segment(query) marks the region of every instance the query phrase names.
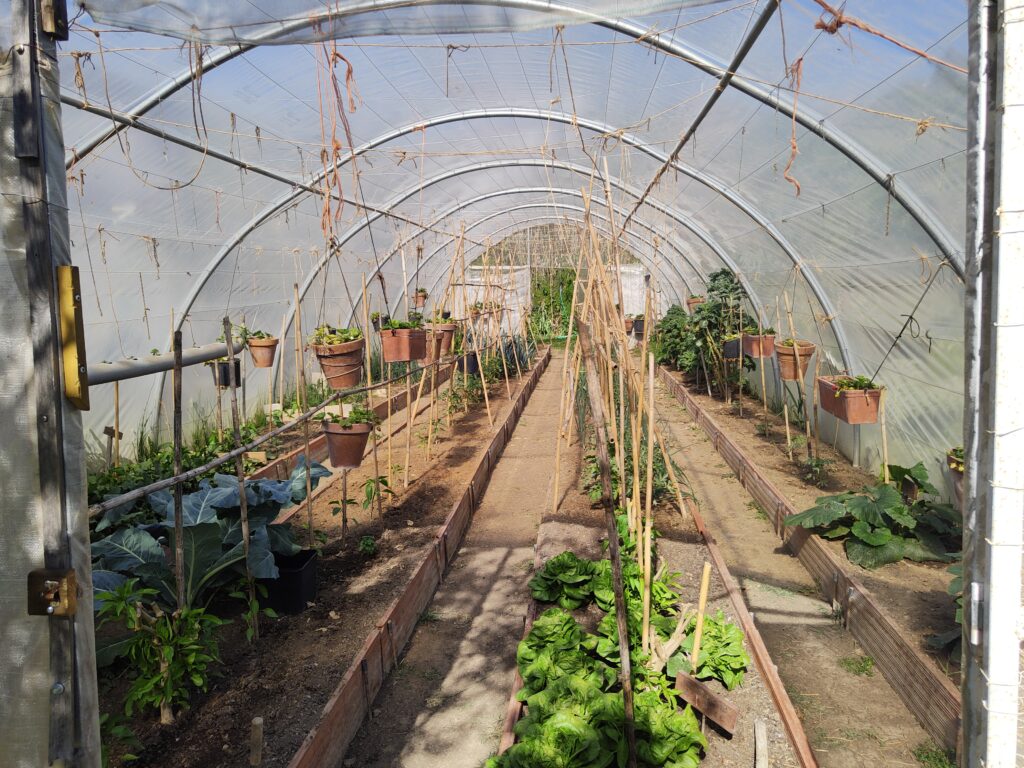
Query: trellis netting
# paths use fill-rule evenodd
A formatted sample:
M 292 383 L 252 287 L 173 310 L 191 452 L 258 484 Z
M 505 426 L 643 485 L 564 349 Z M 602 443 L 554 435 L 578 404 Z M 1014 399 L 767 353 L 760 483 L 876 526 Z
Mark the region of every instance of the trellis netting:
M 851 0 L 842 9 L 900 43 L 839 23 L 815 0 L 692 2 L 338 2 L 85 1 L 59 54 L 73 261 L 81 267 L 90 365 L 168 350 L 172 328 L 182 328 L 187 345 L 210 343 L 220 335 L 223 315 L 283 337 L 281 349 L 293 349 L 294 284 L 302 295 L 302 329 L 360 318 L 363 277 L 375 309 L 399 311 L 415 286 L 443 287 L 460 239 L 469 264 L 491 242 L 533 225 L 582 221 L 589 205 L 593 225 L 636 257 L 664 303 L 680 303 L 719 268 L 739 273 L 763 322 L 790 336 L 787 298 L 796 335 L 819 344 L 823 373 L 875 374 L 885 387 L 890 460 L 904 465 L 923 460 L 936 477 L 945 450 L 960 443 L 963 396 L 963 266 L 968 12 L 962 0 L 921 3 Z M 170 376 L 124 381 L 120 392 L 123 428 L 162 425 Z M 871 467 L 880 461 L 879 429 L 842 427 L 836 437 L 846 454 Z M 86 425 L 97 448 L 103 427 L 112 423 L 112 386 L 95 387 Z M 205 369 L 184 374 L 185 399 L 208 409 L 213 389 Z M 270 385 L 270 374 L 250 369 L 246 385 L 255 404 Z M 332 178 L 331 245 L 325 236 L 322 175 Z M 673 159 L 680 137 L 697 121 L 696 129 Z M 290 380 L 292 354 L 282 355 Z

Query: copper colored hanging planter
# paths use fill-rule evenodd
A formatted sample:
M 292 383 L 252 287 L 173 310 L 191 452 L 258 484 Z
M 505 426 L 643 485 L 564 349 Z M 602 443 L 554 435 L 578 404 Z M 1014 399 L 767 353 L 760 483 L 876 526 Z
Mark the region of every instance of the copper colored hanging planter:
M 325 421 L 322 426 L 326 441 L 331 464 L 337 469 L 352 469 L 360 467 L 372 427 L 370 423 L 362 423 L 345 426 L 331 422 Z
M 335 390 L 340 390 L 353 387 L 360 383 L 364 359 L 365 339 L 361 338 L 352 341 L 331 345 L 312 345 L 323 373 L 330 387 Z
M 248 338 L 247 345 L 255 368 L 268 368 L 272 367 L 274 358 L 279 341 L 277 338 L 270 337 L 266 338 Z
M 426 355 L 426 331 L 422 329 L 403 328 L 399 329 L 381 329 L 380 334 L 383 360 L 387 363 L 406 362 L 423 359 Z
M 808 369 L 810 361 L 816 350 L 816 345 L 806 340 L 796 340 L 794 346 L 779 344 L 775 345 L 775 353 L 779 366 L 780 378 L 786 381 L 799 381 L 803 379 Z

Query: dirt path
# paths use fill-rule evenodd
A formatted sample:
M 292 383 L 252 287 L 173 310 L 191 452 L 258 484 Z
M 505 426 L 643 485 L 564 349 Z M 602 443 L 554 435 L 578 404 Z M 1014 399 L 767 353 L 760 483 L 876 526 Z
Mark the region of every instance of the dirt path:
M 833 620 L 830 608 L 819 597 L 814 582 L 796 558 L 786 553 L 765 517 L 689 414 L 658 384 L 658 417 L 672 448 L 673 458 L 686 474 L 703 515 L 745 597 L 790 696 L 801 715 L 809 739 L 822 768 L 858 768 L 864 765 L 918 765 L 912 751 L 929 738 L 849 634 Z
M 398 668 L 385 685 L 374 704 L 374 719 L 365 724 L 348 752 L 344 765 L 365 768 L 391 766 L 406 768 L 477 768 L 495 751 L 505 713 L 515 661 L 515 648 L 522 634 L 524 613 L 529 595 L 526 585 L 532 574 L 535 542 L 542 512 L 551 505 L 555 440 L 552 431 L 558 417 L 561 357 L 555 357 L 540 380 L 497 467 L 456 560 L 417 629 Z M 576 469 L 574 460 L 563 465 L 561 488 L 572 487 Z

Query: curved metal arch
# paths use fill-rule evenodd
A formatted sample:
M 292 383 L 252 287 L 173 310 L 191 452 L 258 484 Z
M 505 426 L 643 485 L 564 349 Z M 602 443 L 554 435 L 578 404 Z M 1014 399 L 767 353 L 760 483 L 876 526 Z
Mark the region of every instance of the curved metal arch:
M 509 190 L 501 190 L 480 195 L 468 201 L 458 203 L 436 216 L 418 232 L 401 239 L 383 260 L 384 264 L 403 247 L 420 237 L 423 229 L 434 228 L 442 221 L 462 209 L 483 201 L 510 194 L 542 193 L 583 198 L 582 192 L 574 189 L 541 187 L 525 188 L 520 187 Z M 645 221 L 639 221 L 638 225 L 647 229 L 672 246 L 680 255 L 697 277 L 706 285 L 707 281 L 706 276 L 690 259 L 681 245 L 675 242 L 674 236 L 662 232 Z M 727 265 L 732 263 L 729 257 L 714 238 L 701 228 L 694 225 L 691 231 Z M 554 202 L 532 204 L 536 206 L 545 205 L 555 207 Z M 614 205 L 614 210 L 621 214 L 624 209 L 620 206 Z M 591 214 L 604 219 L 604 216 L 592 210 Z M 685 278 L 676 270 L 680 279 L 685 283 Z
M 430 263 L 439 251 L 450 246 L 456 239 L 452 238 L 445 243 L 436 247 L 431 253 L 418 264 L 409 280 L 414 279 L 419 273 L 422 267 Z M 497 230 L 498 232 L 535 221 L 559 221 L 558 217 L 551 214 L 520 222 L 514 222 Z M 310 288 L 316 276 L 323 269 L 321 264 L 318 268 L 311 272 L 305 281 L 300 292 L 300 300 Z M 653 253 L 656 253 L 656 247 L 653 242 L 634 232 L 629 232 L 625 236 L 637 239 L 650 245 Z M 508 212 L 502 211 L 485 217 L 466 227 L 467 231 L 489 220 Z M 567 208 L 581 212 L 586 211 L 582 207 L 538 203 L 533 205 L 539 207 Z M 276 381 L 280 365 L 283 359 L 279 355 L 274 362 L 271 374 L 271 382 Z M 285 335 L 294 323 L 295 307 L 291 306 L 288 311 Z M 446 273 L 443 269 L 430 286 L 429 293 L 434 293 Z M 649 265 L 645 264 L 648 268 L 658 272 L 661 276 L 665 277 L 664 269 L 658 266 L 652 257 Z M 682 298 L 673 285 L 671 280 L 666 280 L 676 297 L 678 303 L 682 304 Z M 594 226 L 609 238 L 613 236 L 611 229 L 598 225 Z M 346 325 L 351 326 L 356 314 L 356 307 L 352 306 Z M 669 265 L 678 276 L 683 285 L 689 290 L 688 284 L 674 265 Z M 520 206 L 509 210 L 515 210 L 532 206 Z M 410 283 L 406 282 L 405 292 L 407 292 Z M 361 304 L 361 297 L 355 305 Z M 698 276 L 703 279 L 702 275 L 697 271 Z M 492 194 L 485 197 L 499 196 Z M 574 220 L 582 220 L 582 216 Z M 604 215 L 597 218 L 605 219 Z M 592 217 L 596 213 L 591 212 Z M 643 263 L 643 258 L 639 257 Z
M 964 275 L 962 247 L 930 209 L 911 190 L 898 187 L 895 178 L 872 153 L 841 130 L 826 127 L 823 117 L 801 106 L 793 107 L 770 89 L 734 73 L 727 85 L 790 118 L 837 150 L 885 189 L 935 243 L 961 279 Z M 712 76 L 719 77 L 726 73 L 726 68 L 679 41 L 664 37 L 653 29 L 620 19 L 612 19 L 578 8 L 544 0 L 467 0 L 472 3 L 570 15 L 619 34 L 634 38 L 638 43 L 664 52 Z M 326 19 L 409 5 L 407 0 L 368 0 L 364 4 L 322 14 L 283 25 L 264 36 L 267 41 Z M 193 80 L 196 74 L 190 69 L 180 73 L 162 87 L 129 107 L 126 112 L 138 119 Z M 66 163 L 68 168 L 123 129 L 121 125 L 94 132 Z M 203 68 L 204 74 L 256 47 L 257 43 L 226 47 L 210 55 Z
M 640 225 L 652 234 L 650 239 L 633 232 L 627 232 L 622 235 L 636 237 L 656 250 L 653 238 L 657 238 L 680 256 L 691 269 L 696 277 L 706 285 L 707 281 L 702 272 L 694 266 L 680 245 L 674 238 L 663 233 L 645 222 Z M 548 201 L 518 205 L 486 216 L 474 222 L 472 227 L 467 226 L 467 231 L 489 220 L 505 214 L 523 210 L 544 209 L 565 210 L 580 213 L 587 212 L 584 207 L 561 202 Z M 614 238 L 610 220 L 607 216 L 597 211 L 591 210 L 589 216 L 601 222 L 606 222 L 608 226 L 597 227 L 599 231 L 610 239 Z M 403 295 L 407 295 L 415 279 L 428 262 L 425 258 L 413 272 L 405 284 Z M 669 261 L 670 268 L 686 290 L 693 293 L 689 282 L 676 265 Z M 438 246 L 431 252 L 430 257 L 454 243 L 456 238 L 450 237 L 446 242 Z M 490 193 L 482 198 L 487 199 L 509 193 Z M 621 212 L 622 208 L 616 205 L 616 210 Z M 552 190 L 559 194 L 564 190 Z M 474 202 L 482 202 L 480 198 Z
M 586 209 L 580 206 L 554 202 L 538 202 L 519 205 L 487 215 L 466 226 L 467 232 L 497 217 L 518 211 L 540 209 L 563 210 L 584 213 Z M 402 296 L 407 296 L 413 283 L 433 257 L 456 242 L 457 237 L 449 237 L 445 242 L 435 247 L 428 256 L 421 261 L 408 277 L 403 289 Z M 652 233 L 651 239 L 635 232 L 628 232 L 623 235 L 649 245 L 655 253 L 656 249 L 653 238 L 658 238 L 674 251 L 682 255 L 679 245 L 672 240 L 667 240 L 664 235 L 648 225 L 643 226 Z M 594 224 L 597 230 L 610 239 L 614 237 L 608 217 L 592 210 L 589 215 L 603 224 Z M 675 264 L 668 260 L 668 267 L 687 291 L 691 291 L 690 284 Z M 521 222 L 516 221 L 495 231 L 500 232 L 523 223 L 542 219 L 557 221 L 557 216 L 551 215 L 547 217 L 535 217 Z M 668 278 L 663 268 L 652 260 L 651 264 L 645 266 L 652 270 L 657 270 L 662 278 Z M 696 276 L 707 284 L 702 274 L 695 271 Z M 358 299 L 355 306 L 360 305 L 362 299 Z M 354 318 L 354 308 L 349 323 Z M 666 279 L 666 283 L 673 283 L 671 279 Z M 487 197 L 498 196 L 492 194 Z
M 794 265 L 798 266 L 833 327 L 844 362 L 844 367 L 852 370 L 845 335 L 842 331 L 833 306 L 812 271 L 807 268 L 793 247 L 771 222 L 759 213 L 753 205 L 731 190 L 725 184 L 706 173 L 676 161 L 672 167 L 723 196 L 769 234 L 781 248 Z M 470 119 L 518 118 L 543 120 L 577 126 L 599 133 L 606 133 L 614 129 L 609 125 L 554 111 L 514 108 L 455 113 L 395 129 L 366 143 L 344 158 L 339 165 L 346 165 L 352 158 L 415 131 Z M 266 209 L 251 220 L 230 238 L 198 276 L 195 284 L 187 296 L 177 322 L 180 327 L 205 284 L 232 249 L 257 227 L 291 205 L 294 201 L 310 192 L 305 188 L 295 188 L 280 197 Z M 660 162 L 667 162 L 668 156 L 649 147 L 631 134 L 623 133 L 618 139 Z M 668 206 L 647 198 L 644 203 L 675 218 Z M 728 262 L 732 270 L 742 276 L 742 270 L 732 262 Z M 314 185 L 322 178 L 323 170 L 314 175 Z M 379 219 L 381 215 L 378 210 L 367 222 Z M 480 168 L 496 166 L 480 163 Z M 518 162 L 525 164 L 529 160 L 523 159 Z M 614 185 L 620 182 L 610 180 Z
M 493 231 L 496 233 L 524 225 L 532 225 L 536 222 L 551 221 L 558 221 L 562 219 L 552 214 L 544 216 L 539 216 L 510 224 Z M 440 283 L 444 278 L 446 273 L 442 271 L 430 286 L 429 292 L 432 293 L 437 290 Z M 599 225 L 594 225 L 596 229 L 607 237 L 612 238 L 613 234 L 610 228 Z M 654 252 L 655 247 L 652 241 L 634 233 L 633 237 L 650 246 Z M 668 282 L 678 304 L 682 304 L 682 297 L 669 280 Z M 648 266 L 653 271 L 657 271 L 663 278 L 666 274 L 659 266 Z M 473 223 L 473 227 L 480 225 L 485 220 L 481 220 Z M 434 253 L 449 245 L 450 243 L 435 249 Z M 581 222 L 582 216 L 572 220 Z M 474 246 L 479 250 L 482 246 Z M 582 212 L 583 208 L 577 209 Z M 350 325 L 352 315 L 350 315 Z
M 782 249 L 785 254 L 800 271 L 825 314 L 832 328 L 845 369 L 854 370 L 846 337 L 836 311 L 816 277 L 782 233 L 751 204 L 720 181 L 708 174 L 677 161 L 672 167 L 720 194 L 761 227 Z M 352 157 L 417 130 L 470 119 L 517 118 L 549 120 L 607 133 L 612 127 L 556 111 L 511 109 L 481 110 L 442 116 L 394 130 L 363 145 L 345 158 L 339 165 L 345 165 Z M 205 284 L 232 249 L 257 227 L 310 191 L 305 188 L 296 188 L 282 196 L 231 237 L 212 259 L 200 274 L 186 298 L 184 310 L 178 315 L 175 331 L 180 328 Z M 466 172 L 513 165 L 526 166 L 559 167 L 579 172 L 582 167 L 564 168 L 568 164 L 547 160 L 521 158 L 510 160 L 483 162 L 434 177 L 431 184 Z M 675 219 L 683 226 L 697 233 L 694 222 L 673 208 L 648 198 L 645 204 Z M 621 134 L 619 140 L 662 162 L 667 162 L 668 156 L 645 145 L 630 134 Z M 356 232 L 380 219 L 393 206 L 388 203 L 357 226 Z M 741 280 L 746 281 L 742 271 L 731 259 L 728 264 Z M 624 184 L 614 177 L 608 182 L 618 189 L 629 192 Z M 164 375 L 154 385 L 154 397 L 162 390 Z M 420 191 L 426 183 L 413 187 L 409 196 Z M 319 171 L 314 180 L 322 177 L 323 171 Z M 590 168 L 582 170 L 589 176 Z M 755 295 L 748 287 L 748 294 Z
M 577 164 L 537 159 L 511 159 L 477 164 L 446 172 L 430 178 L 391 199 L 382 207 L 382 211 L 388 211 L 428 187 L 457 176 L 490 168 L 507 167 L 541 167 L 565 170 L 589 177 L 591 169 Z M 755 291 L 740 268 L 712 237 L 683 214 L 648 198 L 643 203 L 672 218 L 695 234 L 710 247 L 737 276 L 747 290 L 756 307 L 764 309 Z M 377 213 L 349 228 L 339 240 L 339 244 L 343 245 L 364 229 L 384 217 L 384 213 Z M 327 253 L 307 276 L 300 287 L 299 302 L 305 297 L 315 277 L 329 262 L 332 256 Z M 609 179 L 610 185 L 634 198 L 639 198 L 639 191 L 615 179 Z M 457 204 L 445 215 L 449 215 L 477 201 L 476 197 L 471 201 L 464 201 Z M 844 339 L 836 335 L 844 361 L 848 360 Z M 294 318 L 294 307 L 289 312 L 285 329 L 290 328 Z M 380 267 L 376 267 L 367 280 L 372 281 Z M 494 195 L 509 194 L 510 190 L 503 190 Z M 828 313 L 830 305 L 822 304 L 823 309 Z M 393 256 L 393 252 L 380 266 Z
M 467 232 L 493 219 L 516 211 L 540 208 L 544 209 L 567 210 L 582 214 L 586 212 L 586 208 L 560 203 L 532 203 L 517 206 L 485 216 L 466 226 Z M 405 285 L 403 295 L 407 295 L 412 282 L 426 265 L 440 252 L 450 247 L 458 238 L 452 237 L 445 242 L 437 246 L 416 268 Z M 491 235 L 517 227 L 521 229 L 527 224 L 537 221 L 559 221 L 558 217 L 552 213 L 545 216 L 537 216 L 521 221 L 514 221 L 493 231 Z M 650 263 L 643 265 L 652 271 L 657 271 L 666 284 L 670 286 L 678 301 L 682 303 L 682 298 L 671 279 L 667 279 L 666 270 L 651 257 Z M 625 234 L 650 246 L 653 253 L 657 253 L 653 240 L 636 233 Z M 610 239 L 614 236 L 609 222 L 608 226 L 594 223 L 595 229 Z M 672 266 L 672 270 L 687 291 L 691 290 L 689 284 L 679 271 Z M 604 222 L 608 222 L 608 218 L 592 210 L 590 216 Z M 439 277 L 435 279 L 430 292 L 431 294 L 445 273 L 443 269 Z M 355 315 L 355 307 L 349 317 L 350 325 Z M 656 238 L 662 236 L 652 229 Z M 672 249 L 676 250 L 677 246 L 671 242 Z M 580 221 L 583 217 L 578 217 L 571 220 Z
M 716 180 L 709 181 L 707 175 L 684 166 L 679 166 L 680 171 L 714 188 L 720 186 L 719 192 L 763 228 L 801 273 L 825 314 L 834 334 L 845 370 L 854 370 L 849 344 L 836 310 L 814 274 L 781 232 L 755 209 L 747 205 L 740 196 L 727 189 Z M 589 177 L 591 169 L 575 164 L 529 158 L 481 162 L 467 168 L 464 172 L 511 166 L 555 168 L 572 171 Z M 689 218 L 671 208 L 648 198 L 643 203 L 671 217 L 697 234 Z M 756 295 L 739 266 L 731 259 L 722 259 L 744 284 L 754 301 Z M 417 193 L 423 188 L 449 177 L 447 172 L 412 188 L 407 197 Z M 617 179 L 608 179 L 611 185 L 634 197 L 640 197 L 638 193 Z M 384 213 L 377 213 L 360 222 L 355 228 L 357 232 L 383 217 Z M 386 211 L 393 207 L 390 202 L 381 209 Z M 578 120 L 582 127 L 586 121 Z M 309 286 L 299 294 L 304 295 Z

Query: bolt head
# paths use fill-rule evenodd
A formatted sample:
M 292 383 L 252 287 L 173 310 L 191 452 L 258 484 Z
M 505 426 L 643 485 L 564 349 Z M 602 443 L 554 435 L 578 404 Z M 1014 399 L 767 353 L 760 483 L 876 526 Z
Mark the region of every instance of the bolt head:
M 66 690 L 64 684 L 60 682 L 57 682 L 52 685 L 51 690 L 51 695 L 56 696 L 63 695 Z

